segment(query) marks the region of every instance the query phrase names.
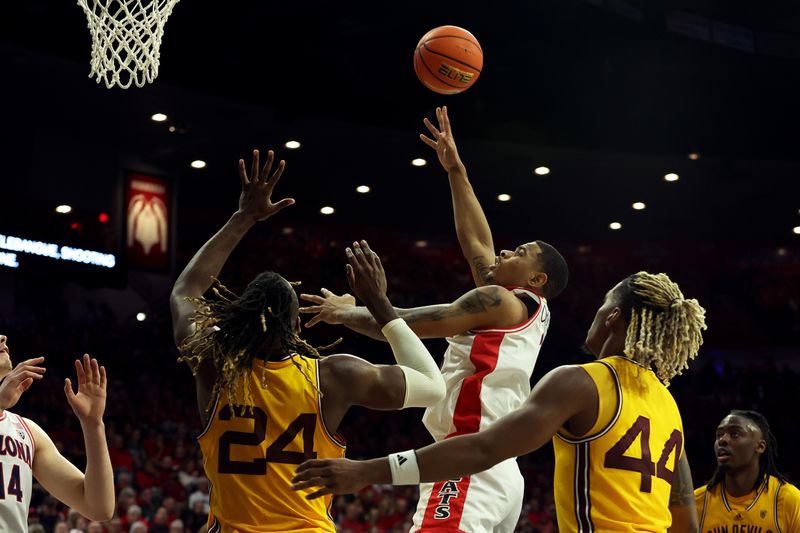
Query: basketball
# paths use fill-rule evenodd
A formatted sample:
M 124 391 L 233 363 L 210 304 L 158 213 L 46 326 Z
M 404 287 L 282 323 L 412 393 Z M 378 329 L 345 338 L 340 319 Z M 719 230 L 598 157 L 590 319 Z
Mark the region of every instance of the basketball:
M 432 29 L 421 38 L 414 53 L 414 67 L 419 80 L 429 89 L 440 94 L 459 94 L 472 86 L 480 75 L 483 64 L 483 53 L 477 39 L 468 31 L 459 27 L 447 25 Z

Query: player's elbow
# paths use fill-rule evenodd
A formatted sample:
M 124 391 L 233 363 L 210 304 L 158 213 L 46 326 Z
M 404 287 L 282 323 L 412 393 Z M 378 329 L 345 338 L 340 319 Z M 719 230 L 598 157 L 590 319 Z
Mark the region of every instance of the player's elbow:
M 443 377 L 439 371 L 423 373 L 406 367 L 400 367 L 405 376 L 405 398 L 403 404 L 403 408 L 416 407 L 432 407 L 444 400 L 446 393 L 446 386 Z
M 104 522 L 111 520 L 114 515 L 114 503 L 113 498 L 111 500 L 102 502 L 98 505 L 93 506 L 91 509 L 87 509 L 85 512 L 81 512 L 85 517 L 93 521 Z

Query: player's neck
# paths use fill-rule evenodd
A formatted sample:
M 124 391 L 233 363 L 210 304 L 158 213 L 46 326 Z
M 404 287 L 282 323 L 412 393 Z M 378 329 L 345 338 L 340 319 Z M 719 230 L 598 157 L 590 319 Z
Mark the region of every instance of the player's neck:
M 752 492 L 759 475 L 759 463 L 754 463 L 735 472 L 729 472 L 725 474 L 724 482 L 724 488 L 727 493 L 734 497 L 739 497 L 744 496 Z

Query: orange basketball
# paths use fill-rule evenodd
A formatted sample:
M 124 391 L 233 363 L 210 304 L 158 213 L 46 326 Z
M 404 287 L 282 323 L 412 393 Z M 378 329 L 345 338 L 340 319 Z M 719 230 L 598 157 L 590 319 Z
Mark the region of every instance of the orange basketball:
M 483 54 L 479 43 L 469 31 L 455 26 L 442 26 L 434 29 L 425 34 L 417 45 L 414 56 L 414 67 L 419 80 L 428 88 L 435 92 L 442 94 L 454 94 L 462 92 L 472 86 L 479 76 L 483 65 Z

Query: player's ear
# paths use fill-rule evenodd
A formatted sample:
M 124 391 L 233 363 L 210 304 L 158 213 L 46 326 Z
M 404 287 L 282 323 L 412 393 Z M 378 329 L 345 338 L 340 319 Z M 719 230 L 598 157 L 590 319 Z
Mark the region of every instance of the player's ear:
M 767 445 L 766 441 L 763 438 L 758 440 L 757 444 L 755 449 L 756 453 L 762 454 L 766 451 Z
M 295 319 L 294 324 L 294 333 L 298 335 L 300 335 L 301 331 L 301 322 L 299 314 Z
M 542 272 L 534 272 L 530 277 L 528 281 L 528 286 L 533 289 L 537 289 L 540 293 L 540 289 L 548 282 L 548 277 L 546 273 Z
M 622 312 L 620 308 L 615 306 L 606 316 L 605 321 L 605 326 L 611 328 L 617 326 L 621 324 L 622 316 Z

